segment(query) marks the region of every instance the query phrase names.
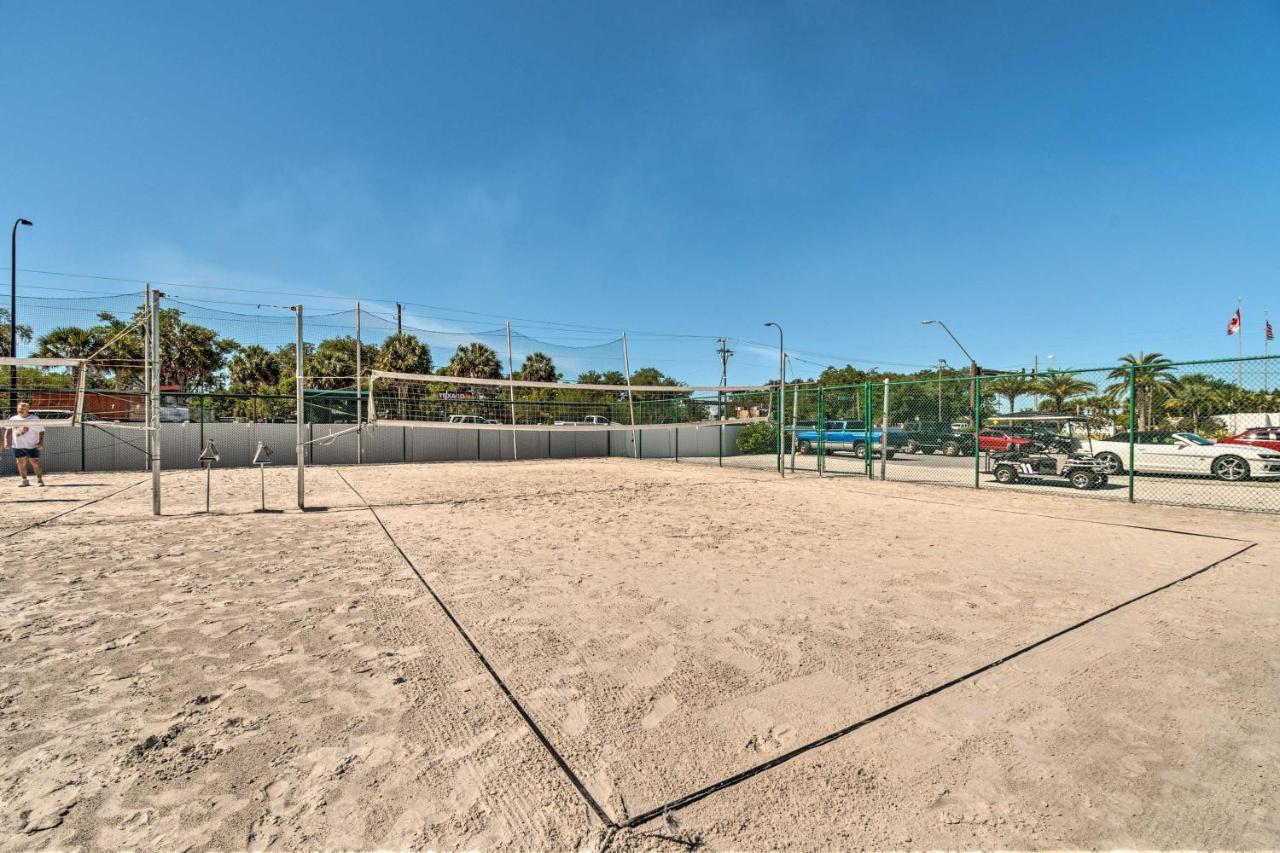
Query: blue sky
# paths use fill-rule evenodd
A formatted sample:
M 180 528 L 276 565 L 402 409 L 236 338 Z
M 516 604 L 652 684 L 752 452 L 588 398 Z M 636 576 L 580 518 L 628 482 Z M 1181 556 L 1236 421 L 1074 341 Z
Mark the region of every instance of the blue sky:
M 1264 2 L 700 3 L 352 3 L 86 4 L 5 2 L 0 37 L 0 215 L 36 220 L 21 236 L 20 268 L 204 284 L 252 291 L 176 290 L 186 297 L 253 302 L 279 291 L 410 302 L 417 323 L 475 329 L 507 316 L 550 322 L 518 326 L 553 341 L 583 343 L 610 335 L 552 324 L 633 330 L 633 363 L 652 363 L 688 382 L 714 381 L 720 372 L 712 341 L 637 333 L 737 337 L 731 380 L 762 380 L 777 362 L 745 341 L 775 341 L 764 320 L 781 321 L 804 374 L 836 356 L 866 368 L 964 361 L 940 330 L 919 320 L 943 317 L 984 365 L 1098 364 L 1139 348 L 1184 357 L 1234 355 L 1224 323 L 1243 297 L 1248 351 L 1261 351 L 1261 310 L 1280 306 L 1280 4 Z M 55 297 L 57 288 L 119 292 L 123 284 L 21 272 L 21 292 Z M 308 310 L 336 310 L 344 304 L 308 298 Z

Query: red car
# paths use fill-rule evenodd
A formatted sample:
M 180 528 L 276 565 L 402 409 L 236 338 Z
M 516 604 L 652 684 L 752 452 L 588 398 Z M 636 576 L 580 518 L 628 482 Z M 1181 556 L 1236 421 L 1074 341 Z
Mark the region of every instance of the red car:
M 993 429 L 979 431 L 978 438 L 979 449 L 985 451 L 1006 452 L 1012 450 L 1032 449 L 1027 446 L 1033 444 L 1029 439 L 1017 437 L 1006 431 Z
M 1236 444 L 1245 445 L 1257 448 L 1280 452 L 1280 427 L 1254 427 L 1246 430 L 1234 436 L 1218 440 L 1217 444 Z

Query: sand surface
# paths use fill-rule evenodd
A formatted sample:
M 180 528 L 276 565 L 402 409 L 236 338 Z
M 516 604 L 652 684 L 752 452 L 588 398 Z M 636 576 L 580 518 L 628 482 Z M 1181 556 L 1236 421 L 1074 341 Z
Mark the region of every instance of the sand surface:
M 210 516 L 202 472 L 165 473 L 162 518 L 153 518 L 146 474 L 59 475 L 46 490 L 1 488 L 5 552 L 0 587 L 0 849 L 247 847 L 633 849 L 984 847 L 1274 847 L 1280 844 L 1280 654 L 1269 640 L 1280 629 L 1275 518 L 810 477 L 782 480 L 764 472 L 617 459 L 307 469 L 307 513 L 297 512 L 293 469 L 268 469 L 264 515 L 257 470 L 214 471 Z M 1112 613 L 836 740 L 643 825 L 610 828 L 1007 656 L 1057 631 L 1216 562 L 1217 567 Z M 567 767 L 559 766 L 404 559 L 440 597 Z

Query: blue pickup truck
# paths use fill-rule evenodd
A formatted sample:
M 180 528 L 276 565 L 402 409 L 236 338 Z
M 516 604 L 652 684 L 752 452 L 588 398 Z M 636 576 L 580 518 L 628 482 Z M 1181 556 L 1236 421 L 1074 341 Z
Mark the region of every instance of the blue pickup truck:
M 882 430 L 873 426 L 869 430 L 862 421 L 846 420 L 830 420 L 825 423 L 822 437 L 826 452 L 844 451 L 851 452 L 858 458 L 865 458 L 868 443 L 877 456 L 881 448 Z M 797 422 L 794 438 L 796 452 L 801 454 L 816 452 L 819 440 L 819 431 L 815 422 Z M 905 447 L 908 442 L 908 434 L 900 429 L 891 426 L 888 431 L 888 458 L 892 459 L 896 451 Z

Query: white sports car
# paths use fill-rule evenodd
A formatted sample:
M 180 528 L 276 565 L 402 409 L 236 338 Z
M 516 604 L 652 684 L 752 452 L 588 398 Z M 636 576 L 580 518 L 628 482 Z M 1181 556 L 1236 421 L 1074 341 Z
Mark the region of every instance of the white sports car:
M 1190 432 L 1138 432 L 1135 437 L 1133 464 L 1137 473 L 1163 473 L 1213 477 L 1226 481 L 1240 481 L 1252 478 L 1280 478 L 1280 453 L 1271 450 L 1240 445 L 1218 444 L 1211 440 Z M 1129 436 L 1125 433 L 1119 433 L 1109 438 L 1093 441 L 1093 454 L 1101 461 L 1108 475 L 1124 474 L 1129 463 Z

